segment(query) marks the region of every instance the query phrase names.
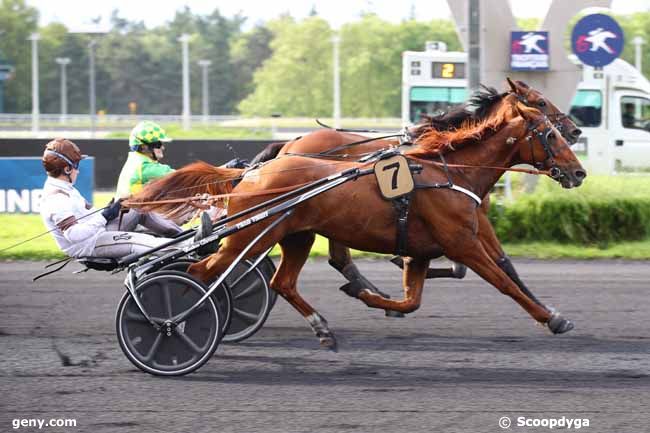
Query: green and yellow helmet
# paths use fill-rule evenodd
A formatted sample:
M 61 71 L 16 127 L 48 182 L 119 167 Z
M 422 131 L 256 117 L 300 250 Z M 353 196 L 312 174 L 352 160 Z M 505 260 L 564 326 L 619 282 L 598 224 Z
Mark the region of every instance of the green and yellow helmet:
M 135 126 L 131 132 L 129 139 L 129 146 L 132 151 L 136 151 L 140 150 L 140 146 L 144 144 L 150 144 L 160 142 L 169 142 L 173 140 L 169 137 L 168 137 L 164 129 L 156 123 L 152 121 L 142 121 Z

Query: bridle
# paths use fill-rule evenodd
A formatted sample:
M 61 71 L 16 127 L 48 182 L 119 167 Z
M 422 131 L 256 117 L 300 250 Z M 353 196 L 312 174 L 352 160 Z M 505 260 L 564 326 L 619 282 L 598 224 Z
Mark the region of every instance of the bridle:
M 549 176 L 554 179 L 557 180 L 562 177 L 562 173 L 555 160 L 556 153 L 549 142 L 549 138 L 553 132 L 553 125 L 546 114 L 542 119 L 532 124 L 529 123 L 527 129 L 528 134 L 524 138 L 529 144 L 531 159 L 531 163 L 537 170 L 543 170 L 545 166 L 550 166 L 549 172 Z M 536 136 L 542 146 L 547 157 L 541 161 L 536 161 L 533 139 Z M 542 124 L 546 127 L 540 130 Z
M 570 119 L 566 113 L 560 111 L 552 113 L 548 113 L 548 102 L 543 107 L 536 104 L 532 104 L 528 99 L 530 94 L 534 89 L 530 87 L 524 95 L 522 95 L 515 91 L 510 91 L 509 93 L 514 95 L 518 101 L 529 107 L 537 109 L 541 112 L 552 122 L 554 127 L 558 130 L 568 143 L 575 143 L 574 137 L 565 134 L 565 128 L 562 121 L 566 119 Z

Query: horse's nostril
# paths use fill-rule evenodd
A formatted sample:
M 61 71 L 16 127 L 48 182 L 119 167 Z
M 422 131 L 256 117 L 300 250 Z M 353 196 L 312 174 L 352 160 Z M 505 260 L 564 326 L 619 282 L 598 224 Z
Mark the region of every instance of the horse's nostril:
M 585 171 L 583 170 L 577 170 L 574 172 L 574 176 L 579 180 L 583 180 L 586 176 L 587 175 Z
M 582 133 L 582 131 L 581 130 L 576 128 L 577 129 L 572 130 L 571 135 L 576 138 L 578 138 Z

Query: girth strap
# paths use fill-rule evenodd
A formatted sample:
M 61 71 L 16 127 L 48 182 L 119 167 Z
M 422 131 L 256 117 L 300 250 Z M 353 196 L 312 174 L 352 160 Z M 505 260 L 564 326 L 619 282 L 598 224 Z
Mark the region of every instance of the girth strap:
M 411 194 L 407 194 L 393 200 L 393 204 L 397 212 L 397 219 L 396 250 L 396 254 L 400 256 L 406 256 L 408 247 L 408 215 L 410 204 Z

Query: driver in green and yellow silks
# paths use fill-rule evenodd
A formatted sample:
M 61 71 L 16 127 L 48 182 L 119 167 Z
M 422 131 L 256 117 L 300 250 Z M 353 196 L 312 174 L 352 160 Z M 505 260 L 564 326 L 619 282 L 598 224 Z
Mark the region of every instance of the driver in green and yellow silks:
M 165 143 L 172 141 L 161 126 L 151 121 L 142 121 L 135 126 L 131 132 L 129 139 L 130 152 L 119 176 L 116 194 L 116 198 L 125 198 L 132 194 L 139 192 L 145 184 L 174 171 L 170 166 L 159 162 L 164 156 Z

